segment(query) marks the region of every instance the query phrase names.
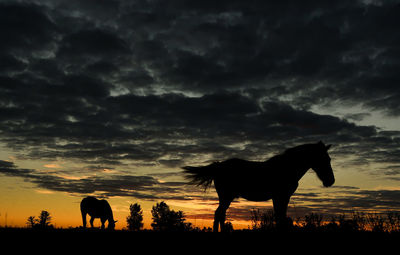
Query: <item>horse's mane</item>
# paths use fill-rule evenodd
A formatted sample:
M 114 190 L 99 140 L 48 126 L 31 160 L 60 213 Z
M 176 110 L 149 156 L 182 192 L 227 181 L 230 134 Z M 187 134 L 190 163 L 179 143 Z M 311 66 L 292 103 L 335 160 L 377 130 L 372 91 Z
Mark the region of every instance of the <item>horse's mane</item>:
M 290 148 L 287 149 L 282 153 L 286 155 L 297 154 L 301 154 L 305 151 L 307 151 L 307 149 L 311 149 L 309 148 L 315 144 L 302 144 L 304 145 L 300 145 Z
M 300 158 L 304 157 L 304 152 L 310 151 L 309 150 L 313 144 L 304 144 L 302 145 L 301 145 L 286 149 L 285 151 L 272 157 L 265 161 L 272 163 L 277 161 L 278 160 L 287 160 L 289 159 L 293 160 L 302 159 Z

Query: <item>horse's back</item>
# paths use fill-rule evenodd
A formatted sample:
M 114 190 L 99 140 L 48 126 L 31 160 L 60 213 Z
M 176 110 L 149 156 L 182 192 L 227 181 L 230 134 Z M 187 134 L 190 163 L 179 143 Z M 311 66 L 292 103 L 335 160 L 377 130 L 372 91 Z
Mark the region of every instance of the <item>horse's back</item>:
M 87 213 L 92 217 L 96 217 L 96 218 L 108 215 L 111 210 L 110 206 L 106 200 L 99 200 L 93 197 L 85 197 L 81 202 L 81 209 L 82 213 Z
M 215 182 L 222 184 L 225 186 L 229 185 L 238 186 L 247 185 L 248 183 L 251 187 L 253 185 L 251 183 L 261 180 L 260 177 L 266 174 L 266 170 L 262 162 L 250 161 L 245 160 L 236 158 L 232 158 L 222 162 L 218 162 L 219 172 L 216 177 Z M 266 182 L 265 178 L 262 178 L 263 182 Z
M 91 208 L 95 207 L 96 204 L 98 200 L 94 197 L 92 197 L 88 196 L 88 197 L 83 198 L 80 204 L 81 210 L 83 211 L 87 211 Z
M 276 169 L 275 162 L 250 161 L 236 158 L 233 158 L 219 163 L 221 169 L 220 173 L 222 178 L 235 178 L 246 179 L 250 178 L 251 179 L 260 177 L 267 178 L 272 175 L 275 175 Z
M 261 170 L 262 166 L 262 162 L 252 161 L 245 160 L 237 158 L 233 158 L 217 163 L 221 167 L 223 173 L 227 172 L 231 173 L 235 172 L 239 172 L 243 173 L 245 171 L 257 171 Z
M 271 198 L 274 191 L 281 186 L 284 181 L 286 173 L 282 168 L 285 164 L 279 156 L 275 156 L 269 160 L 261 162 L 259 161 L 250 161 L 234 158 L 221 162 L 217 163 L 220 169 L 219 173 L 214 181 L 215 186 L 219 194 L 226 193 L 231 194 L 235 197 L 243 197 L 249 200 L 256 201 L 265 201 Z
M 102 209 L 104 214 L 107 215 L 109 215 L 112 211 L 111 207 L 107 201 L 105 200 L 101 200 L 99 201 L 100 203 L 101 209 Z

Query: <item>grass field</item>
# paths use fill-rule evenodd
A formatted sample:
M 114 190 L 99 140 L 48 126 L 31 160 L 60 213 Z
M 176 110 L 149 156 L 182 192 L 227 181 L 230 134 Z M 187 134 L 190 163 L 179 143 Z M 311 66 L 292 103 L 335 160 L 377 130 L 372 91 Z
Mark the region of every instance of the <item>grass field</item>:
M 133 232 L 121 230 L 111 231 L 95 229 L 57 229 L 37 230 L 25 228 L 1 228 L 0 232 L 3 249 L 8 247 L 20 250 L 36 252 L 66 253 L 78 251 L 94 254 L 99 252 L 132 254 L 153 254 L 171 252 L 190 254 L 211 253 L 235 254 L 270 253 L 274 250 L 284 252 L 297 252 L 328 253 L 348 251 L 359 253 L 363 251 L 368 252 L 372 250 L 382 252 L 397 248 L 400 240 L 400 232 L 388 232 L 354 231 L 350 232 L 336 231 L 309 231 L 297 230 L 288 232 L 239 230 L 228 233 L 196 232 L 166 232 L 144 231 Z
M 272 212 L 252 211 L 252 218 L 253 226 L 248 229 L 240 230 L 233 230 L 228 233 L 215 233 L 194 228 L 190 228 L 185 231 L 162 231 L 144 230 L 140 231 L 88 229 L 76 228 L 63 229 L 50 227 L 42 228 L 0 228 L 0 240 L 3 250 L 10 248 L 18 251 L 48 253 L 83 253 L 142 254 L 172 253 L 197 254 L 216 253 L 226 254 L 277 253 L 298 253 L 303 252 L 320 253 L 347 253 L 378 252 L 382 254 L 396 250 L 400 241 L 400 219 L 399 214 L 367 214 L 355 213 L 345 216 L 331 217 L 329 221 L 320 215 L 310 214 L 284 230 L 276 228 Z

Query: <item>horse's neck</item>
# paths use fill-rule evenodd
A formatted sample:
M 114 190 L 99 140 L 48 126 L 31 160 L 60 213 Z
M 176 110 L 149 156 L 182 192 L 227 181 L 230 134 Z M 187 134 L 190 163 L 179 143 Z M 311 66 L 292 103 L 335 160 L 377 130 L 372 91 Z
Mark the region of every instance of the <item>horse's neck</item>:
M 281 159 L 288 164 L 288 170 L 292 171 L 295 175 L 296 180 L 298 181 L 304 176 L 306 172 L 310 169 L 311 165 L 309 162 L 309 157 L 306 156 L 308 155 L 296 155 L 295 157 L 292 155 L 286 155 Z
M 108 220 L 109 222 L 114 221 L 113 214 L 111 210 L 108 216 Z
M 310 168 L 308 165 L 304 165 L 304 166 L 298 168 L 297 171 L 297 176 L 298 180 L 300 180 Z

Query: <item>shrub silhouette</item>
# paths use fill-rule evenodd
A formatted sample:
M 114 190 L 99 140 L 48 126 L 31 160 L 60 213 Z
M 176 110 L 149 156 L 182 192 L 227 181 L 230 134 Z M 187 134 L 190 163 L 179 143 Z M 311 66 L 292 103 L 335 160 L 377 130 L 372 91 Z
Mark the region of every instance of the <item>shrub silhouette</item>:
M 143 226 L 143 212 L 140 205 L 137 203 L 130 205 L 130 215 L 126 218 L 128 230 L 132 231 L 136 231 L 140 230 Z
M 400 232 L 400 213 L 390 212 L 388 213 L 387 214 L 387 231 L 392 232 Z
M 303 227 L 308 230 L 315 230 L 321 227 L 322 225 L 323 216 L 321 214 L 311 213 L 306 215 L 305 214 L 304 220 L 305 222 Z
M 270 210 L 262 211 L 259 209 L 256 210 L 255 209 L 251 210 L 251 215 L 252 229 L 255 230 L 259 230 L 266 231 L 273 230 L 275 227 L 275 223 L 274 214 L 273 210 Z
M 185 223 L 185 219 L 186 220 L 182 211 L 175 212 L 175 211 L 170 209 L 166 203 L 162 201 L 162 202 L 158 203 L 152 207 L 151 214 L 152 212 L 152 218 L 153 222 L 151 224 L 153 230 L 158 231 L 181 231 L 190 230 L 192 227 L 191 223 Z

